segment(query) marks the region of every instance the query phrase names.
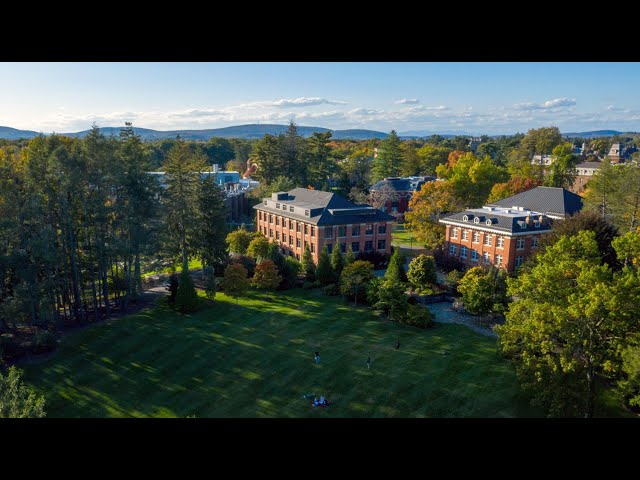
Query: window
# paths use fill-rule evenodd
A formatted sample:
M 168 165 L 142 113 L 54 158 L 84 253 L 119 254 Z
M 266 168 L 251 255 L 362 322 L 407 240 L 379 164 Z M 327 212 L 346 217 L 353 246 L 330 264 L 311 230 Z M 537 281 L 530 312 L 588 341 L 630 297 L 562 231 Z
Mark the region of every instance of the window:
M 490 256 L 489 252 L 483 252 L 483 261 L 486 263 L 490 263 Z
M 451 230 L 451 238 L 457 239 L 457 228 L 453 227 Z
M 287 236 L 284 232 L 282 235 L 282 240 L 285 244 L 287 241 Z
M 332 227 L 325 227 L 324 232 L 324 237 L 325 239 L 330 238 L 328 239 L 332 238 L 333 233 L 332 231 Z
M 308 242 L 306 241 L 304 241 L 304 248 L 306 249 L 308 246 Z
M 386 249 L 386 240 L 378 240 L 378 250 L 382 250 Z
M 534 235 L 531 239 L 531 248 L 535 248 L 539 247 L 539 237 L 535 236 Z
M 332 249 L 333 245 L 330 243 L 326 243 L 328 244 L 325 244 L 328 250 L 329 255 L 330 254 L 332 253 Z
M 302 223 L 298 222 L 296 224 L 296 232 L 301 232 L 301 224 Z
M 504 237 L 500 236 L 498 237 L 497 238 L 497 248 L 503 248 L 504 246 Z
M 296 247 L 299 248 L 301 247 L 301 239 L 297 238 L 296 241 Z
M 463 217 L 463 221 L 466 222 L 468 222 L 469 218 L 467 215 L 464 215 Z
M 385 234 L 386 232 L 386 225 L 380 225 L 378 228 L 378 233 L 381 234 Z
M 525 238 L 518 238 L 517 241 L 516 246 L 517 250 L 523 250 L 525 247 Z
M 280 233 L 277 231 L 276 230 L 275 236 L 276 240 L 279 240 L 280 238 Z
M 503 256 L 501 255 L 496 255 L 495 258 L 495 262 L 496 266 L 500 266 L 499 267 L 503 266 Z
M 313 225 L 311 228 L 311 237 L 315 237 L 315 228 Z
M 479 243 L 479 233 L 477 232 L 473 232 L 473 243 Z
M 471 255 L 471 260 L 474 261 L 478 261 L 478 254 L 477 250 L 473 249 L 472 248 Z
M 308 235 L 308 226 L 306 223 L 304 226 L 304 235 Z
M 462 233 L 462 240 L 468 240 L 469 232 L 468 230 L 463 230 Z
M 527 225 L 526 222 L 522 221 L 518 221 L 518 225 L 519 223 L 521 230 L 526 229 Z
M 359 242 L 352 242 L 352 251 L 355 253 L 359 252 Z
M 474 218 L 474 223 L 477 224 L 481 223 L 480 222 L 480 219 L 477 217 Z
M 309 210 L 305 210 L 305 216 L 307 216 L 308 218 L 309 214 Z
M 289 244 L 292 245 L 294 244 L 294 238 L 291 234 L 289 237 Z
M 276 217 L 276 226 L 280 226 L 280 217 Z
M 463 246 L 462 245 L 460 252 L 460 257 L 464 259 L 468 258 L 467 257 L 467 247 Z
M 310 244 L 310 249 L 311 253 L 315 253 L 315 244 L 313 243 Z
M 273 217 L 270 213 L 269 216 L 269 223 L 273 223 Z
M 259 220 L 262 220 L 262 212 L 260 211 L 259 210 L 258 215 Z
M 365 235 L 373 235 L 373 225 L 371 224 L 367 224 L 366 227 Z
M 269 229 L 269 237 L 272 238 L 273 238 L 273 230 L 271 229 Z
M 373 242 L 371 241 L 365 241 L 365 252 L 371 252 L 373 249 Z
M 521 266 L 522 265 L 524 260 L 524 256 L 517 256 L 515 260 L 515 266 L 516 268 Z
M 280 203 L 276 203 L 276 209 L 280 209 Z
M 395 206 L 392 206 L 391 211 L 393 212 L 397 212 L 398 208 L 396 204 Z
M 340 243 L 340 249 L 342 253 L 346 253 L 346 243 Z
M 268 204 L 268 203 L 266 200 L 263 202 L 264 206 L 267 206 Z
M 346 226 L 341 226 L 339 227 L 338 228 L 338 237 L 346 237 L 346 230 L 347 230 Z
M 536 220 L 535 222 L 534 220 L 534 228 L 539 229 L 541 225 L 541 222 Z
M 453 244 L 455 245 L 450 245 L 450 255 L 455 256 L 457 253 L 457 245 Z
M 484 245 L 489 246 L 491 246 L 492 242 L 492 238 L 491 234 L 485 234 L 484 237 Z
M 359 236 L 360 234 L 360 226 L 353 226 L 352 229 L 352 236 Z
M 486 225 L 490 226 L 492 225 L 492 221 L 491 219 L 487 219 L 485 223 Z
M 292 206 L 290 206 L 289 209 L 290 212 L 294 212 L 294 207 Z

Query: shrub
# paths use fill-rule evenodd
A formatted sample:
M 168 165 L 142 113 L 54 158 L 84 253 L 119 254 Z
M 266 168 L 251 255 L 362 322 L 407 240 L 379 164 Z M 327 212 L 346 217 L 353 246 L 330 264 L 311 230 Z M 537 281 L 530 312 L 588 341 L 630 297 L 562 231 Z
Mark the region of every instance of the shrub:
M 477 315 L 482 315 L 492 312 L 500 313 L 504 308 L 507 302 L 506 291 L 506 278 L 505 273 L 492 267 L 486 272 L 480 267 L 474 267 L 468 270 L 459 283 L 458 290 L 462 295 L 465 308 L 471 313 Z
M 427 308 L 409 303 L 406 314 L 400 319 L 400 323 L 421 328 L 428 328 L 434 326 L 433 315 Z
M 226 295 L 235 298 L 237 303 L 240 295 L 244 294 L 249 287 L 250 283 L 247 270 L 241 264 L 233 263 L 227 266 L 224 273 L 224 278 L 221 285 Z
M 367 301 L 370 305 L 374 305 L 380 301 L 379 293 L 380 289 L 383 282 L 383 278 L 377 277 L 369 282 L 366 289 Z
M 404 266 L 405 262 L 404 256 L 401 252 L 399 248 L 394 248 L 393 252 L 389 261 L 387 269 L 384 276 L 385 279 L 397 283 L 405 283 L 408 281 Z
M 278 264 L 279 273 L 282 278 L 281 282 L 278 288 L 280 290 L 284 290 L 296 287 L 298 282 L 298 276 L 302 266 L 294 257 L 283 257 L 282 263 Z
M 366 261 L 358 260 L 345 266 L 342 272 L 340 280 L 340 288 L 341 292 L 346 298 L 353 299 L 357 302 L 358 299 L 363 299 L 366 295 L 366 289 L 368 284 L 375 276 L 372 263 Z
M 302 288 L 305 290 L 309 290 L 313 288 L 314 288 L 314 284 L 315 282 L 304 281 Z
M 452 270 L 447 274 L 446 279 L 446 285 L 450 288 L 453 293 L 458 293 L 458 287 L 460 280 L 464 277 L 464 273 L 457 270 Z
M 340 292 L 339 288 L 337 284 L 332 284 L 325 286 L 322 290 L 325 295 L 332 296 L 336 296 L 340 294 Z
M 426 288 L 436 283 L 437 279 L 436 270 L 436 264 L 433 257 L 422 254 L 413 259 L 410 263 L 407 275 L 409 281 L 417 288 Z
M 57 340 L 54 334 L 47 330 L 39 330 L 34 336 L 32 344 L 32 351 L 35 353 L 42 353 L 52 351 L 56 349 L 57 345 Z
M 38 396 L 32 388 L 24 384 L 21 380 L 22 371 L 18 370 L 14 365 L 6 371 L 6 377 L 0 370 L 0 418 L 41 418 L 45 416 L 44 408 L 45 400 L 43 396 Z
M 464 265 L 461 261 L 454 257 L 449 257 L 444 250 L 443 247 L 440 247 L 433 252 L 433 257 L 435 261 L 438 268 L 443 271 L 447 273 L 453 270 L 457 270 L 460 271 L 464 270 Z
M 321 282 L 318 280 L 316 280 L 312 283 L 313 287 L 314 288 L 318 288 L 322 286 Z
M 254 260 L 247 256 L 242 255 L 240 256 L 235 256 L 232 261 L 232 263 L 240 265 L 246 269 L 248 277 L 253 277 L 255 273 L 256 263 Z M 226 267 L 225 270 L 226 272 Z M 223 274 L 224 276 L 224 271 Z
M 257 265 L 254 276 L 251 283 L 257 288 L 271 290 L 275 290 L 280 284 L 282 278 L 278 273 L 278 269 L 272 260 L 266 259 Z
M 175 308 L 182 313 L 187 313 L 194 312 L 199 307 L 199 300 L 194 283 L 188 270 L 183 269 L 180 275 L 178 285 L 177 293 L 175 299 Z
M 204 270 L 205 281 L 204 283 L 205 291 L 206 295 L 209 300 L 213 300 L 215 298 L 215 294 L 217 289 L 218 282 L 215 276 L 215 272 L 213 266 L 207 266 Z

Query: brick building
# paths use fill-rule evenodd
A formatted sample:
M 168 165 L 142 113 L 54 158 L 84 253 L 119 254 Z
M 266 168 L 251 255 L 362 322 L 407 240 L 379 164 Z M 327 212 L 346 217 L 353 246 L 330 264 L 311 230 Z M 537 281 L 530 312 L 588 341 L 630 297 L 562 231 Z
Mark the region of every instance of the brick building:
M 370 187 L 370 203 L 376 207 L 390 214 L 402 217 L 407 210 L 409 202 L 413 194 L 421 189 L 422 185 L 429 181 L 434 181 L 436 177 L 426 176 L 414 176 L 410 177 L 387 177 Z
M 518 267 L 533 253 L 539 248 L 540 237 L 552 230 L 553 223 L 577 212 L 582 208 L 582 201 L 579 196 L 562 188 L 544 187 L 537 187 L 531 190 L 507 198 L 481 208 L 469 209 L 443 217 L 439 222 L 446 226 L 445 248 L 448 256 L 456 258 L 468 267 L 490 264 L 511 272 Z
M 350 245 L 355 253 L 377 251 L 384 254 L 389 254 L 391 250 L 391 229 L 394 218 L 390 215 L 367 205 L 357 205 L 334 193 L 300 188 L 296 188 L 288 192 L 274 192 L 271 198 L 264 198 L 262 203 L 253 207 L 257 211 L 256 228 L 270 240 L 278 243 L 283 254 L 301 259 L 305 246 L 309 246 L 314 260 L 317 264 L 320 251 L 326 244 L 330 252 L 335 248 L 340 248 L 344 254 Z
M 570 190 L 575 193 L 579 193 L 585 190 L 587 182 L 590 180 L 601 167 L 602 163 L 600 162 L 583 162 L 575 166 L 576 176 L 573 184 Z

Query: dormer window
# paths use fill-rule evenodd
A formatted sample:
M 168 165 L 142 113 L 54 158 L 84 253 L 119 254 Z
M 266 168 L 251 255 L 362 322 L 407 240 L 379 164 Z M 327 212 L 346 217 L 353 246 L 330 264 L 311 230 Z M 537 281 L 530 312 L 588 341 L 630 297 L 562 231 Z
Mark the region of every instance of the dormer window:
M 534 220 L 534 228 L 540 228 L 541 224 L 541 222 L 536 220 L 535 222 Z
M 267 206 L 268 204 L 268 203 L 266 200 L 263 202 L 264 206 Z
M 290 206 L 289 209 L 290 212 L 294 212 L 294 207 L 292 206 Z
M 475 224 L 479 224 L 480 222 L 479 218 L 477 216 L 475 219 L 474 217 L 474 222 Z
M 309 210 L 305 210 L 305 216 L 309 217 Z
M 280 209 L 280 203 L 276 203 L 276 209 Z
M 469 220 L 469 217 L 466 215 L 463 216 L 463 221 L 466 222 L 470 221 Z M 266 201 L 265 204 L 266 206 Z
M 486 223 L 487 226 L 491 226 L 492 225 L 492 221 L 491 219 L 487 219 L 485 223 Z
M 517 223 L 519 223 L 521 229 L 526 229 L 526 222 L 521 221 Z

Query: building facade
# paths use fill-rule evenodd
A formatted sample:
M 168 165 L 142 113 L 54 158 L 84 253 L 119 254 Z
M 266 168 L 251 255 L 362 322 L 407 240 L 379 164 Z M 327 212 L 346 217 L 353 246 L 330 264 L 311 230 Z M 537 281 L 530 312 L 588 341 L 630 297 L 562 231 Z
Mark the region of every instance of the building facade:
M 394 219 L 391 215 L 367 205 L 357 205 L 334 193 L 301 188 L 297 188 L 287 192 L 277 192 L 272 194 L 271 198 L 264 198 L 262 203 L 253 207 L 257 212 L 256 224 L 258 231 L 262 232 L 269 240 L 278 243 L 283 255 L 288 255 L 300 260 L 306 246 L 309 246 L 314 262 L 317 263 L 322 248 L 326 245 L 330 252 L 335 248 L 340 248 L 344 254 L 350 245 L 356 256 L 363 252 L 377 252 L 387 255 L 391 252 L 391 230 Z
M 419 191 L 424 184 L 429 181 L 434 181 L 436 177 L 426 176 L 414 176 L 410 177 L 387 177 L 370 187 L 370 204 L 384 211 L 389 214 L 402 218 L 404 214 L 408 209 L 409 202 L 414 194 Z
M 578 212 L 582 207 L 582 199 L 577 195 L 562 188 L 544 187 L 537 187 L 478 209 L 469 209 L 443 217 L 439 222 L 446 226 L 445 247 L 446 254 L 459 260 L 468 268 L 480 265 L 491 265 L 512 272 L 534 253 L 538 251 L 541 237 L 552 230 L 554 221 L 560 221 L 568 216 Z
M 570 190 L 575 193 L 579 193 L 585 190 L 587 183 L 595 174 L 599 170 L 601 166 L 601 162 L 585 162 L 578 164 L 575 168 L 576 172 L 576 176 L 573 184 Z

